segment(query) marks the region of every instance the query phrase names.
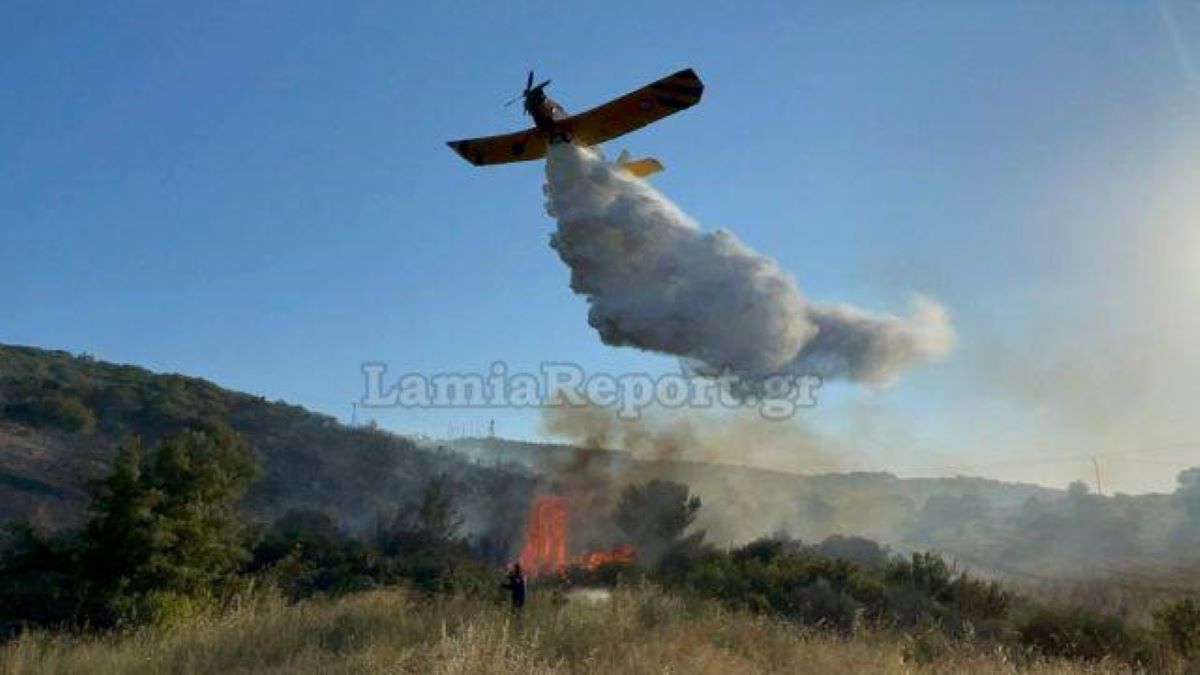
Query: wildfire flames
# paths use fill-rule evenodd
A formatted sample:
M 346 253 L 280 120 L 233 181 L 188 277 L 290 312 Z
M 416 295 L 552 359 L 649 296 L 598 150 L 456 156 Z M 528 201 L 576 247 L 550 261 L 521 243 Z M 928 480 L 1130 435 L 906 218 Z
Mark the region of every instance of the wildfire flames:
M 576 558 L 568 557 L 568 518 L 567 497 L 547 495 L 536 498 L 531 509 L 524 545 L 519 557 L 520 564 L 527 573 L 534 576 L 552 574 L 564 571 L 569 565 L 575 565 L 588 569 L 595 569 L 604 564 L 633 561 L 635 556 L 634 549 L 627 545 L 620 545 L 608 550 L 585 551 Z
M 582 554 L 579 559 L 579 564 L 588 569 L 595 569 L 605 564 L 631 562 L 634 560 L 634 550 L 631 546 L 625 545 L 619 545 L 607 551 L 588 551 Z
M 559 496 L 544 496 L 538 498 L 533 504 L 526 533 L 526 540 L 519 559 L 522 568 L 532 575 L 538 575 L 556 572 L 565 568 L 567 563 L 567 517 L 566 498 Z

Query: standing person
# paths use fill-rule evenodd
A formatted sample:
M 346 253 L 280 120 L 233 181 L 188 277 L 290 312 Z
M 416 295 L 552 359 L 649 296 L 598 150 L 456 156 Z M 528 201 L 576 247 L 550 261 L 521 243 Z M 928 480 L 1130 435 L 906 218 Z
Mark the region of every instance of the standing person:
M 512 607 L 514 611 L 519 611 L 524 606 L 526 595 L 526 580 L 521 568 L 519 562 L 515 562 L 512 566 L 502 587 L 510 593 Z

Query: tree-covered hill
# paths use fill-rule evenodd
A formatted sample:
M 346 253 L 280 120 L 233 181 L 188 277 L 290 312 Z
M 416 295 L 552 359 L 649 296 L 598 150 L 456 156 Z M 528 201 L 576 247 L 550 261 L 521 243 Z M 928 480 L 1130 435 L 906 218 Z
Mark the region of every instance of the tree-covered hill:
M 205 380 L 176 374 L 158 374 L 140 367 L 99 362 L 88 356 L 26 347 L 0 345 L 0 520 L 29 519 L 40 527 L 55 528 L 76 524 L 86 500 L 84 482 L 103 474 L 119 442 L 136 436 L 149 445 L 189 427 L 216 422 L 226 423 L 245 437 L 260 464 L 259 475 L 246 497 L 246 506 L 266 519 L 296 506 L 316 506 L 334 510 L 345 519 L 369 524 L 375 514 L 409 498 L 434 475 L 448 473 L 460 476 L 467 489 L 479 496 L 511 489 L 514 481 L 528 483 L 529 476 L 476 465 L 457 455 L 420 449 L 406 438 L 370 428 L 345 426 L 331 417 L 291 405 L 225 389 Z

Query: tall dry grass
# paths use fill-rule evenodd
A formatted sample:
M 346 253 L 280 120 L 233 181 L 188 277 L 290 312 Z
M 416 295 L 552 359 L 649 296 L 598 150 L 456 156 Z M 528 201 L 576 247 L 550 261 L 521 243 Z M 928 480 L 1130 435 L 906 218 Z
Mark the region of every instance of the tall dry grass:
M 1020 668 L 1001 653 L 969 648 L 939 649 L 886 635 L 868 634 L 847 640 L 811 633 L 776 620 L 723 610 L 712 603 L 685 601 L 648 587 L 574 599 L 536 595 L 520 616 L 500 604 L 460 598 L 422 600 L 399 590 L 364 593 L 333 601 L 314 601 L 290 605 L 272 596 L 259 597 L 219 616 L 200 617 L 169 629 L 151 628 L 96 638 L 30 633 L 0 650 L 0 661 L 6 673 L 427 673 L 734 673 L 905 673 L 919 670 L 942 673 L 999 672 L 1055 673 L 1122 672 L 1119 666 L 1039 662 L 1026 663 Z M 933 657 L 932 663 L 918 666 L 913 657 Z

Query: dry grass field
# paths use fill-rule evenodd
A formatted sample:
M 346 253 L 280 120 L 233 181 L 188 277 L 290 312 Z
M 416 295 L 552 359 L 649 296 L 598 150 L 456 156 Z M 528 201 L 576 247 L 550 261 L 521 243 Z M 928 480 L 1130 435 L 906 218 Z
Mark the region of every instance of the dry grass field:
M 95 637 L 30 634 L 2 648 L 0 659 L 5 673 L 379 673 L 777 673 L 982 673 L 1005 672 L 1042 673 L 1127 672 L 1125 665 L 1031 661 L 990 648 L 953 647 L 873 633 L 841 639 L 763 617 L 723 610 L 708 602 L 688 602 L 647 587 L 643 589 L 560 596 L 536 595 L 519 617 L 500 604 L 457 598 L 424 601 L 398 590 L 363 593 L 336 600 L 317 600 L 290 605 L 267 595 L 218 616 L 202 616 L 165 628 L 146 627 L 132 632 Z

